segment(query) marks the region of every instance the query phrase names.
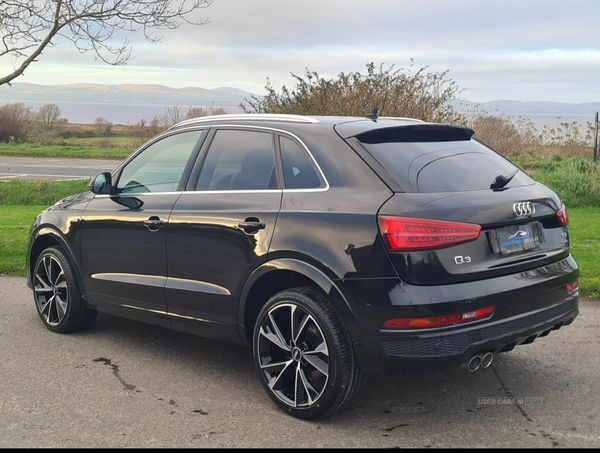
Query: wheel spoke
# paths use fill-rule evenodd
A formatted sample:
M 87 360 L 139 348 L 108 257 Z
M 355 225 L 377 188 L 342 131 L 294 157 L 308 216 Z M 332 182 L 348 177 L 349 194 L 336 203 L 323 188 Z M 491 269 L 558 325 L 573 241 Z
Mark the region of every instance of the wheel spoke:
M 298 367 L 301 380 L 302 383 L 304 387 L 305 388 L 309 406 L 313 404 L 313 398 L 311 395 L 311 391 L 316 395 L 314 396 L 318 396 L 319 392 L 309 383 L 304 372 L 304 370 L 302 370 L 300 366 Z
M 62 278 L 64 281 L 64 272 L 61 268 L 60 271 L 60 272 L 56 278 L 54 282 L 55 287 L 56 286 L 59 286 L 59 282 L 60 282 Z M 66 281 L 63 282 L 66 284 Z
M 298 388 L 300 369 L 300 362 L 298 362 L 296 369 L 295 375 L 294 394 L 294 407 L 298 407 Z
M 279 374 L 275 377 L 270 380 L 268 384 L 271 389 L 274 390 L 274 388 L 277 384 L 282 376 L 285 374 L 293 360 L 289 360 Z
M 52 298 L 47 299 L 45 303 L 44 304 L 40 306 L 40 313 L 48 317 L 49 317 L 49 309 L 52 302 L 54 298 L 54 296 L 50 297 Z M 48 310 L 48 314 L 44 313 Z
M 283 343 L 282 343 L 280 338 L 275 334 L 270 332 L 266 332 L 264 328 L 262 327 L 261 326 L 260 333 L 260 334 L 281 349 L 288 352 L 291 350 Z
M 52 274 L 51 270 L 52 266 L 52 262 L 51 257 L 48 256 L 44 257 L 43 262 L 46 274 L 46 277 L 49 282 L 52 282 Z
M 284 366 L 288 365 L 293 361 L 291 360 L 287 360 L 289 361 L 277 362 L 271 362 L 266 364 L 262 364 L 260 365 L 262 369 L 274 368 L 275 367 Z
M 302 333 L 308 322 L 311 318 L 309 315 L 306 315 L 303 320 L 301 325 L 300 326 L 296 335 L 294 338 L 294 343 L 297 343 Z
M 274 331 L 279 340 L 280 340 L 281 344 L 285 346 L 284 348 L 286 351 L 290 351 L 291 349 L 288 343 L 283 336 L 273 317 L 271 313 L 269 313 L 269 317 Z
M 321 373 L 326 376 L 328 376 L 328 364 L 316 355 L 305 355 L 304 358 L 306 361 Z
M 41 284 L 42 286 L 42 288 L 36 288 L 36 291 L 42 292 L 45 291 L 51 291 L 52 289 L 50 284 L 43 279 L 41 275 L 37 274 L 36 273 L 36 277 Z
M 291 314 L 290 319 L 290 332 L 292 345 L 295 346 L 295 336 L 294 331 L 295 331 L 294 327 L 295 327 L 294 315 L 296 310 L 296 306 L 292 306 L 290 310 Z
M 329 356 L 327 346 L 324 340 L 320 345 L 317 346 L 314 350 L 310 351 L 304 351 L 303 353 L 305 356 L 308 355 L 322 354 L 326 356 Z
M 58 318 L 58 322 L 61 322 L 64 317 L 66 313 L 67 307 L 67 303 L 63 301 L 61 297 L 59 295 L 55 295 L 57 296 L 54 296 L 55 302 L 55 306 Z

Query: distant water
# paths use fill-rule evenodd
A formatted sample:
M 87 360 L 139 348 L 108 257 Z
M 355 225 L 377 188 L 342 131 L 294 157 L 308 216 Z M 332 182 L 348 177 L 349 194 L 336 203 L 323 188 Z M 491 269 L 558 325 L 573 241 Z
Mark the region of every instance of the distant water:
M 95 103 L 54 102 L 62 109 L 62 117 L 67 119 L 69 123 L 84 124 L 93 124 L 97 117 L 102 117 L 114 124 L 134 125 L 143 119 L 150 120 L 155 116 L 163 115 L 166 107 L 162 105 L 146 104 L 117 104 Z M 10 101 L 10 103 L 21 102 L 36 109 L 49 102 L 25 101 Z M 228 113 L 239 113 L 241 109 L 234 107 L 224 107 Z M 181 107 L 184 113 L 191 107 L 185 105 Z M 0 101 L 0 105 L 6 104 L 6 101 Z
M 102 117 L 114 124 L 134 125 L 142 119 L 150 120 L 155 116 L 164 114 L 165 106 L 153 104 L 122 104 L 59 102 L 57 105 L 61 108 L 63 118 L 67 118 L 70 123 L 87 124 L 93 123 L 97 117 Z M 530 119 L 540 131 L 545 126 L 556 127 L 559 121 L 557 117 L 561 117 L 559 122 L 577 122 L 585 127 L 588 121 L 593 121 L 593 116 L 582 116 L 551 114 L 533 114 L 523 115 L 512 113 L 508 113 L 504 115 L 516 118 L 520 116 Z M 47 103 L 34 101 L 20 101 L 35 109 Z M 239 108 L 229 106 L 225 108 L 228 113 L 241 113 Z M 182 106 L 182 109 L 185 113 L 190 106 Z M 0 101 L 0 105 L 5 104 L 5 101 Z

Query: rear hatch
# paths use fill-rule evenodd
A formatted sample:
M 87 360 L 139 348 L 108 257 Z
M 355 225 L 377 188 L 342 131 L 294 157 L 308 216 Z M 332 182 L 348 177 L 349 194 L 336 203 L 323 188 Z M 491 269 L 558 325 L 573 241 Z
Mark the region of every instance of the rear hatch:
M 425 124 L 410 126 L 381 128 L 345 138 L 396 193 L 381 207 L 378 219 L 381 233 L 397 271 L 406 282 L 419 285 L 436 285 L 471 281 L 514 273 L 542 266 L 568 256 L 568 238 L 566 214 L 557 195 L 546 187 L 535 182 L 511 163 L 487 147 L 471 138 L 473 132 L 469 129 Z

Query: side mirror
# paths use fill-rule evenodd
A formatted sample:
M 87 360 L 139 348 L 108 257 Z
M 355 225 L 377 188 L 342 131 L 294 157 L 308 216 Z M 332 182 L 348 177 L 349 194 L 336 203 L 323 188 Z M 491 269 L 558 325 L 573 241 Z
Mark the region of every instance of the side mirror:
M 90 191 L 95 194 L 110 194 L 112 187 L 112 182 L 111 173 L 107 172 L 97 174 L 90 182 L 89 187 Z

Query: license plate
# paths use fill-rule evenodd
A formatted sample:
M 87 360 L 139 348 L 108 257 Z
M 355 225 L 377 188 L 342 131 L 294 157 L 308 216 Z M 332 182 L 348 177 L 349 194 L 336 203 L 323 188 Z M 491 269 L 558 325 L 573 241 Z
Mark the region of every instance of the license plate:
M 537 223 L 501 228 L 496 230 L 496 242 L 501 255 L 510 254 L 523 251 L 536 249 L 541 244 L 540 231 L 539 225 Z

